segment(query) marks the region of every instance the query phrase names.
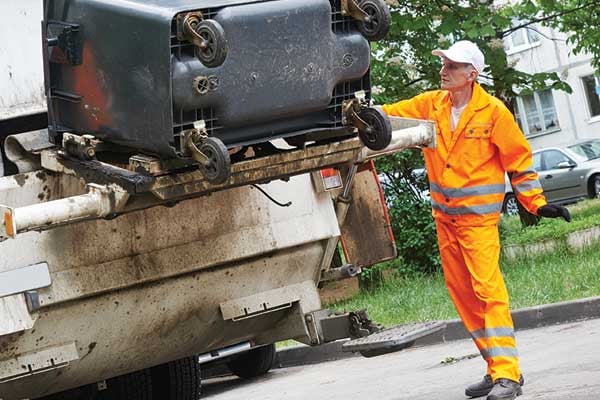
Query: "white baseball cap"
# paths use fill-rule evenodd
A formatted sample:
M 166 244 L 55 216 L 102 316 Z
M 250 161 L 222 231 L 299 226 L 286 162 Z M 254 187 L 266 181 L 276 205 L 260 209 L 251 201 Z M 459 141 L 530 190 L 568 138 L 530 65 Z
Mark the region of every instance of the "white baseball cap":
M 432 51 L 432 54 L 441 57 L 445 57 L 454 62 L 470 64 L 481 74 L 485 65 L 484 55 L 475 43 L 467 40 L 462 40 L 456 42 L 446 50 L 437 49 Z

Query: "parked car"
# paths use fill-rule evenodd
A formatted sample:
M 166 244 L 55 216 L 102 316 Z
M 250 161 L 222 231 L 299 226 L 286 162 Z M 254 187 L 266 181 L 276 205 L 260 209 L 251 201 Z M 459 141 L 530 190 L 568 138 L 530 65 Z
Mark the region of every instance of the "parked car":
M 540 181 L 547 199 L 550 203 L 564 203 L 573 202 L 583 198 L 600 198 L 600 139 L 584 140 L 565 147 L 551 147 L 538 150 L 533 153 L 534 167 L 538 173 Z
M 584 198 L 600 198 L 600 139 L 586 139 L 565 147 L 549 147 L 540 149 L 533 152 L 533 163 L 548 202 L 562 204 L 575 202 Z M 509 215 L 515 215 L 519 212 L 516 199 L 507 181 L 507 191 L 502 212 Z

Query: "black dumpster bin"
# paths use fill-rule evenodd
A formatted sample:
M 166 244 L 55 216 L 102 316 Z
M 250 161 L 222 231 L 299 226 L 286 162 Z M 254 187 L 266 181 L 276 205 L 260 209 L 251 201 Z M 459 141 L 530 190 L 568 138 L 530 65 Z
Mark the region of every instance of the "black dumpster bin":
M 202 162 L 228 162 L 227 149 L 264 142 L 277 138 L 287 138 L 292 143 L 302 143 L 302 138 L 336 138 L 354 134 L 356 130 L 343 119 L 342 105 L 361 90 L 370 98 L 369 60 L 371 55 L 367 36 L 380 37 L 381 25 L 389 25 L 389 13 L 382 0 L 366 0 L 361 18 L 360 2 L 335 0 L 274 0 L 270 1 L 212 0 L 143 0 L 113 1 L 82 0 L 45 0 L 44 32 L 48 48 L 45 57 L 50 140 L 60 146 L 64 132 L 87 135 L 122 148 L 157 156 L 163 159 L 193 157 Z

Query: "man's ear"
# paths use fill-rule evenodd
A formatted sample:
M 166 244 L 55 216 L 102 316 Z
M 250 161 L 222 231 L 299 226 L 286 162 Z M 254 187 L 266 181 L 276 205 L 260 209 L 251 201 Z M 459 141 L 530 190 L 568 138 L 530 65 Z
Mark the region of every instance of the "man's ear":
M 469 73 L 468 79 L 470 82 L 474 82 L 476 81 L 478 76 L 478 72 L 474 69 L 470 69 L 472 70 Z

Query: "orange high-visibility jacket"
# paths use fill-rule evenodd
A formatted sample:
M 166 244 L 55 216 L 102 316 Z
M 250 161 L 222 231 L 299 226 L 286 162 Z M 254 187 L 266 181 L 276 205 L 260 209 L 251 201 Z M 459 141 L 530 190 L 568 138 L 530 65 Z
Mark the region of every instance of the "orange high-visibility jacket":
M 547 204 L 536 172 L 533 168 L 531 148 L 511 113 L 500 100 L 488 94 L 479 84 L 474 84 L 472 97 L 462 114 L 455 130 L 451 131 L 451 102 L 449 92 L 444 90 L 426 92 L 411 99 L 383 106 L 383 111 L 389 115 L 432 120 L 437 123 L 436 149 L 427 148 L 423 149 L 430 185 L 430 189 L 434 218 L 462 225 L 493 225 L 498 223 L 505 194 L 505 172 L 513 173 L 511 183 L 518 199 L 529 212 L 536 214 L 539 207 Z

